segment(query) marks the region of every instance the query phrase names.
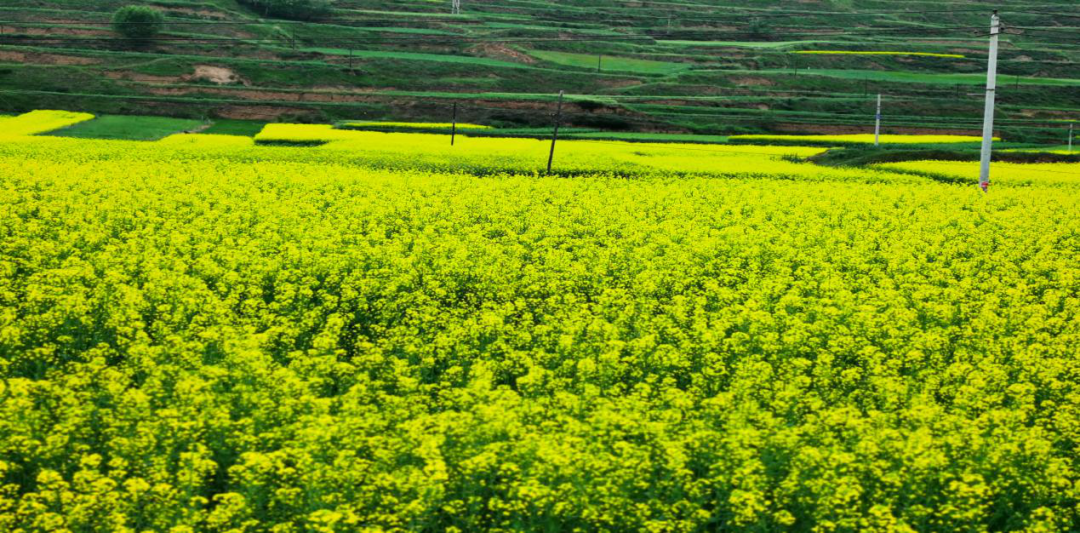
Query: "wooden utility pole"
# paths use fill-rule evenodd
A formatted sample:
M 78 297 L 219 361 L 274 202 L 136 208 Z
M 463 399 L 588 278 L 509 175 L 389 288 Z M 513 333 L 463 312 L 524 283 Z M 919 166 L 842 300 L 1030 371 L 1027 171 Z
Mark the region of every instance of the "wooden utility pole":
M 564 95 L 564 91 L 560 91 L 558 99 L 557 109 L 555 115 L 553 135 L 552 140 L 547 168 L 547 174 L 551 173 L 556 142 L 557 141 L 561 118 L 561 111 Z
M 452 125 L 451 146 L 454 146 L 456 137 L 456 129 L 457 111 L 458 105 L 456 102 L 453 104 Z

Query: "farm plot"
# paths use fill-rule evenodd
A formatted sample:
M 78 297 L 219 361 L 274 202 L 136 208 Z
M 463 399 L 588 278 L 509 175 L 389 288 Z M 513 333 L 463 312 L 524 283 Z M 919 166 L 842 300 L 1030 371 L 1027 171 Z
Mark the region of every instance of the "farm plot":
M 311 126 L 267 127 L 265 137 L 325 141 L 318 147 L 260 146 L 242 135 L 180 135 L 144 142 L 8 135 L 0 145 L 0 497 L 0 530 L 279 531 L 668 531 L 759 530 L 838 531 L 1069 530 L 1080 524 L 1080 431 L 1080 217 L 1080 191 L 1066 183 L 1003 182 L 990 193 L 893 169 L 827 169 L 784 156 L 821 149 L 568 141 L 556 153 L 565 174 L 538 173 L 547 144 L 531 140 L 467 138 L 452 151 L 444 136 L 343 131 Z

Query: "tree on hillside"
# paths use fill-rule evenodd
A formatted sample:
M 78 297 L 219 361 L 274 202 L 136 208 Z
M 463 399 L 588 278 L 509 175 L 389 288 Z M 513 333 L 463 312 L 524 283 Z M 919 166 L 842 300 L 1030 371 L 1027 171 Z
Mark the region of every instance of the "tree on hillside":
M 324 16 L 330 12 L 332 0 L 238 0 L 262 15 L 289 19 L 308 20 Z
M 158 10 L 145 6 L 126 6 L 117 10 L 112 17 L 112 26 L 114 31 L 124 37 L 133 41 L 144 43 L 156 36 L 164 27 L 164 15 Z
M 768 22 L 760 18 L 753 18 L 748 26 L 748 33 L 753 40 L 769 40 L 772 35 L 772 29 Z

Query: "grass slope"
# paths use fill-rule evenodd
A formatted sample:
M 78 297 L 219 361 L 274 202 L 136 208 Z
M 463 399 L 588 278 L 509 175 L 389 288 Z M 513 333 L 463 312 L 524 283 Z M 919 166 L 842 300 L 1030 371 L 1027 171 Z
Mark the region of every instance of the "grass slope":
M 599 71 L 618 72 L 625 72 L 654 75 L 662 75 L 673 74 L 690 69 L 691 65 L 685 64 L 621 57 L 562 52 L 544 51 L 531 51 L 531 55 L 541 60 L 561 65 L 580 68 L 597 69 L 599 64 Z
M 108 23 L 111 13 L 128 1 L 8 0 L 0 10 L 5 22 L 0 41 L 0 113 L 49 107 L 85 110 L 101 115 L 126 113 L 255 120 L 325 122 L 354 119 L 388 121 L 444 122 L 449 97 L 462 104 L 463 121 L 529 128 L 551 124 L 547 105 L 561 91 L 576 95 L 564 116 L 568 126 L 618 133 L 639 132 L 718 135 L 749 133 L 855 133 L 857 125 L 842 116 L 867 112 L 855 98 L 880 93 L 890 96 L 888 133 L 976 133 L 982 112 L 978 87 L 984 83 L 987 13 L 947 0 L 954 11 L 899 10 L 884 0 L 853 2 L 810 0 L 791 6 L 755 0 L 719 4 L 702 0 L 630 4 L 613 0 L 569 0 L 558 5 L 532 0 L 468 4 L 463 15 L 450 15 L 447 2 L 405 0 L 337 0 L 327 16 L 300 22 L 267 18 L 232 0 L 158 0 L 152 4 L 166 14 L 166 40 L 141 47 L 115 40 Z M 1042 28 L 1038 31 L 1012 31 L 1003 38 L 998 96 L 1004 137 L 1034 142 L 1061 142 L 1055 121 L 1080 119 L 1080 50 L 1072 24 L 1053 14 L 1075 8 L 1072 0 L 1045 0 L 1038 11 L 1006 7 L 1003 14 L 1014 28 Z M 233 76 L 228 85 L 215 86 L 198 73 L 209 67 L 229 70 Z M 883 49 L 966 58 L 862 55 Z
M 228 119 L 215 119 L 209 127 L 200 132 L 206 134 L 235 135 L 249 137 L 253 137 L 261 131 L 265 125 L 265 122 L 259 121 Z
M 140 140 L 144 141 L 157 140 L 173 134 L 196 129 L 203 125 L 203 121 L 151 116 L 137 116 L 105 115 L 52 133 L 53 136 L 97 139 L 111 139 Z

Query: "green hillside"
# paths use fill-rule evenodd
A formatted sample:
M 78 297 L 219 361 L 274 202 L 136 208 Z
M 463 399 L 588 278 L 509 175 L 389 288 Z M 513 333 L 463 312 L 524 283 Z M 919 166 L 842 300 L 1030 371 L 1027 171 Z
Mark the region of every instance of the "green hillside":
M 334 0 L 327 11 L 304 20 L 267 17 L 237 0 L 95 0 L 8 0 L 0 9 L 0 113 L 52 107 L 109 114 L 162 115 L 193 119 L 328 121 L 343 119 L 443 121 L 457 102 L 461 120 L 505 127 L 535 127 L 550 124 L 553 102 L 560 90 L 570 95 L 565 117 L 572 126 L 619 132 L 637 131 L 723 135 L 754 132 L 839 133 L 866 131 L 877 92 L 885 94 L 885 127 L 892 133 L 973 133 L 980 126 L 989 18 L 987 8 L 972 2 L 807 1 L 796 4 L 747 0 L 718 2 L 540 1 L 464 2 L 462 15 L 450 15 L 450 1 L 388 0 Z M 1013 3 L 1001 13 L 1006 28 L 1000 55 L 999 134 L 1013 140 L 1054 140 L 1064 121 L 1080 118 L 1080 17 L 1072 0 L 1056 0 L 1031 4 Z M 165 30 L 152 41 L 136 43 L 120 38 L 108 25 L 114 10 L 132 3 L 151 6 L 165 13 Z

